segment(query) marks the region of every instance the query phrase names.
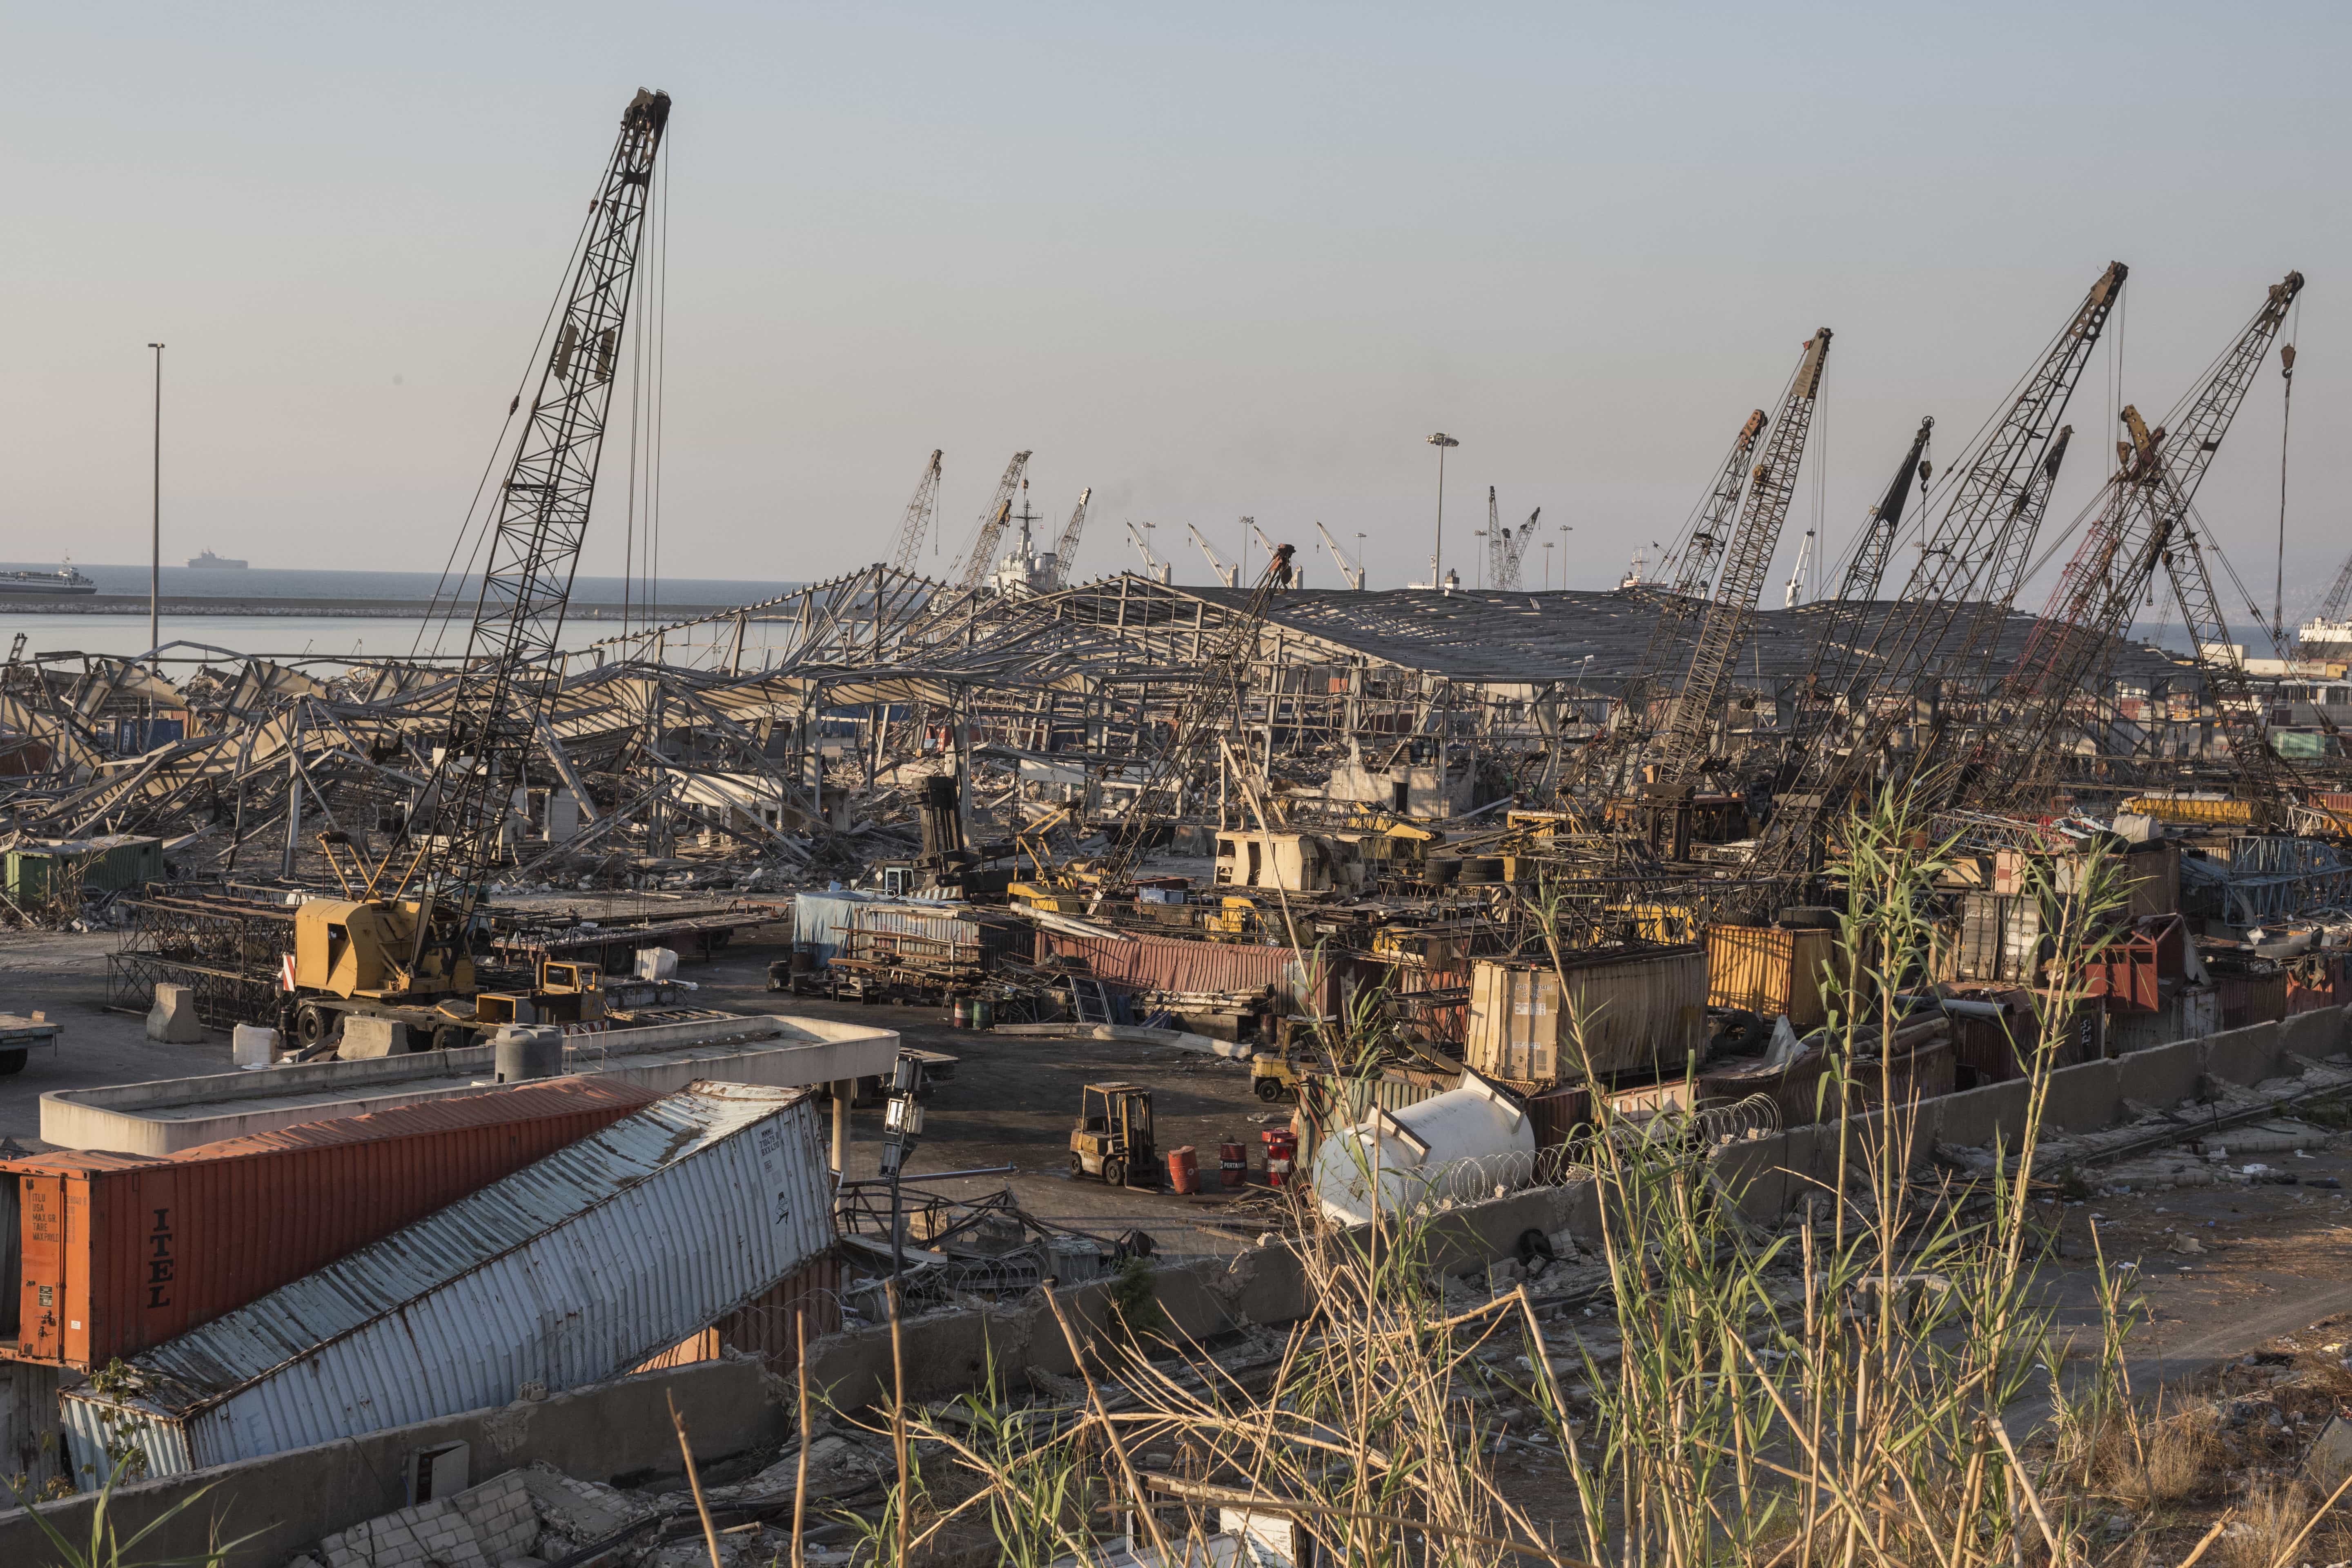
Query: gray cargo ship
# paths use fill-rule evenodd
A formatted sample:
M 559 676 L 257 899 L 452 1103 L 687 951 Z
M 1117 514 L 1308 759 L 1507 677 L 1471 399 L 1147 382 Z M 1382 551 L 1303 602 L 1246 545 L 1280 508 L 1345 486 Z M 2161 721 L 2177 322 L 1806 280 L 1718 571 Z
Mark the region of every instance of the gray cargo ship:
M 81 574 L 68 564 L 54 573 L 18 570 L 0 572 L 0 595 L 86 595 L 95 594 L 97 585 L 93 580 Z

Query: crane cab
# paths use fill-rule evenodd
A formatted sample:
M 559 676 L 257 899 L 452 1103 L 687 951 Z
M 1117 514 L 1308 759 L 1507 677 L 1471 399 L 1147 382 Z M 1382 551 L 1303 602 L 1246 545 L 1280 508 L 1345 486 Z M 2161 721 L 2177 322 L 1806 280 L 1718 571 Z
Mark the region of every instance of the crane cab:
M 428 941 L 415 972 L 406 969 L 421 910 L 420 901 L 318 900 L 303 902 L 294 910 L 293 989 L 298 992 L 323 993 L 343 998 L 407 1001 L 471 992 L 475 980 L 471 957 L 461 950 L 453 953 L 441 942 Z

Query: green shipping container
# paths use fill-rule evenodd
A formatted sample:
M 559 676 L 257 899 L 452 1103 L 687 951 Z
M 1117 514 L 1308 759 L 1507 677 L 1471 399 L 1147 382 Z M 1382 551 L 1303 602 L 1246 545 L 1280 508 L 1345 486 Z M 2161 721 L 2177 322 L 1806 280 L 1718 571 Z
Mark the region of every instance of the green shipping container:
M 113 892 L 163 879 L 164 873 L 163 845 L 159 838 L 120 835 L 78 841 L 47 841 L 24 844 L 5 852 L 5 880 L 7 896 L 19 905 L 47 902 L 65 894 L 78 880 L 85 892 Z

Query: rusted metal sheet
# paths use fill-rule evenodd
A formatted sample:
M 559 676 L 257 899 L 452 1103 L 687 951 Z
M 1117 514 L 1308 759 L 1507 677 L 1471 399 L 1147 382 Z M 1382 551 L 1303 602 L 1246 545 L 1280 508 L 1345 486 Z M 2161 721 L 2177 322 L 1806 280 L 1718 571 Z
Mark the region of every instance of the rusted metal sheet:
M 268 1131 L 154 1157 L 67 1152 L 0 1163 L 1 1215 L 20 1214 L 0 1251 L 21 1254 L 4 1278 L 15 1287 L 0 1308 L 0 1358 L 54 1363 L 84 1372 L 155 1344 L 246 1304 L 652 1103 L 656 1094 L 615 1078 L 564 1078 Z
M 2221 1009 L 2220 1028 L 2227 1031 L 2287 1016 L 2288 978 L 2283 971 L 2259 974 L 2221 973 L 2213 976 Z
M 62 1401 L 77 1463 L 102 1464 L 107 1448 L 136 1450 L 154 1475 L 172 1474 L 509 1402 L 530 1388 L 553 1393 L 617 1376 L 753 1302 L 833 1245 L 830 1190 L 818 1113 L 809 1091 L 704 1082 L 679 1092 L 253 1303 L 126 1361 L 110 1394 L 85 1384 Z
M 1338 1011 L 1339 968 L 1328 955 L 1284 947 L 1198 941 L 1139 934 L 1130 942 L 1082 938 L 1041 929 L 1036 941 L 1040 963 L 1056 958 L 1083 960 L 1094 976 L 1138 989 L 1184 991 L 1246 991 L 1272 987 L 1297 1010 L 1325 1016 Z

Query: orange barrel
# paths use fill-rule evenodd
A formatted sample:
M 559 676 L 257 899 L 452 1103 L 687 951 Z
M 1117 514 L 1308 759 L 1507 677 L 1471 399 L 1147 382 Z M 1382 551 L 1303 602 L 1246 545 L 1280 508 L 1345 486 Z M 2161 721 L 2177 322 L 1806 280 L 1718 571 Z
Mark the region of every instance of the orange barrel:
M 1167 1157 L 1170 1180 L 1174 1192 L 1180 1195 L 1195 1194 L 1200 1190 L 1195 1146 L 1187 1145 L 1171 1150 Z
M 1238 1189 L 1246 1186 L 1247 1172 L 1245 1147 L 1243 1143 L 1229 1141 L 1222 1143 L 1220 1150 L 1220 1164 L 1222 1186 L 1226 1189 Z

